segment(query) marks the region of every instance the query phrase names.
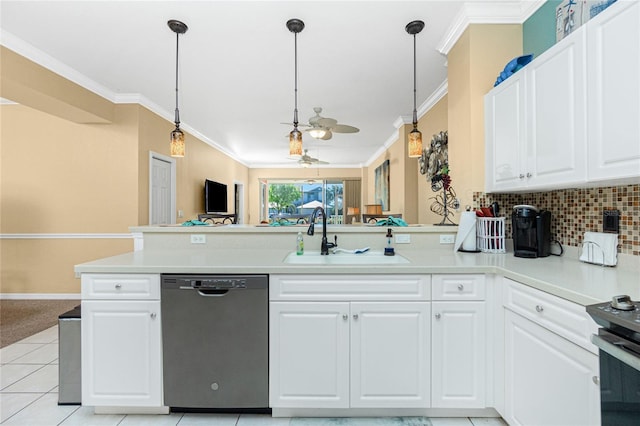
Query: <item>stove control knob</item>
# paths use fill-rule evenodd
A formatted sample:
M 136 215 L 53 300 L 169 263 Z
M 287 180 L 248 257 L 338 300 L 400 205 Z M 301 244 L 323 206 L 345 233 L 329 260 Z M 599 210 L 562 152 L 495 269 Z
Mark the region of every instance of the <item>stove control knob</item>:
M 628 295 L 619 295 L 612 298 L 611 306 L 616 309 L 625 311 L 634 310 L 635 306 Z

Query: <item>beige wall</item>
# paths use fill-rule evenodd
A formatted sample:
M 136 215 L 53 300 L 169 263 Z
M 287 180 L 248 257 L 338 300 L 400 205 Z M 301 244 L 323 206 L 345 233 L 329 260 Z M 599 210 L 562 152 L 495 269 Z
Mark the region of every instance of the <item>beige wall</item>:
M 131 251 L 133 247 L 132 240 L 123 236 L 128 235 L 130 226 L 148 224 L 149 151 L 168 156 L 169 134 L 173 125 L 145 108 L 135 104 L 114 104 L 2 47 L 0 67 L 2 89 L 1 96 L 20 103 L 0 107 L 0 293 L 79 293 L 79 280 L 74 276 L 73 265 L 95 259 Z M 187 133 L 187 157 L 177 160 L 177 209 L 183 210 L 185 219 L 194 218 L 203 211 L 203 184 L 205 177 L 229 184 L 229 209 L 234 207 L 233 183 L 248 184 L 248 168 Z M 245 190 L 245 207 L 250 203 Z
M 423 135 L 423 146 L 428 148 L 432 139 L 432 135 L 448 130 L 448 96 L 445 95 L 426 113 L 419 119 L 419 128 Z M 417 192 L 418 210 L 419 214 L 417 222 L 423 224 L 435 224 L 441 222 L 442 217 L 434 213 L 429 209 L 434 200 L 430 198 L 437 195 L 431 188 L 431 183 L 427 179 L 425 175 L 420 174 L 418 169 L 417 174 L 418 178 L 417 181 L 418 187 Z M 452 186 L 456 187 L 454 181 Z
M 449 139 L 449 160 L 453 185 L 462 206 L 472 205 L 473 191 L 484 191 L 484 95 L 492 88 L 496 78 L 508 61 L 522 54 L 522 32 L 521 25 L 508 25 L 470 25 L 448 54 L 448 105 Z
M 204 180 L 207 178 L 228 185 L 228 212 L 234 212 L 234 183 L 243 184 L 245 189 L 244 200 L 245 210 L 243 220 L 246 224 L 248 217 L 248 212 L 246 207 L 249 203 L 247 187 L 248 183 L 248 168 L 185 131 L 186 157 L 177 159 L 177 189 L 176 210 L 184 211 L 184 217 L 177 219 L 178 223 L 190 219 L 196 219 L 199 213 L 204 213 Z M 149 153 L 150 151 L 169 157 L 169 135 L 175 126 L 143 107 L 139 107 L 139 159 L 138 164 L 139 200 L 140 206 L 138 218 L 139 224 L 148 224 Z
M 367 183 L 366 190 L 363 185 L 363 192 L 365 195 L 365 200 L 363 204 L 375 204 L 375 169 L 381 165 L 385 160 L 389 160 L 389 180 L 390 204 L 383 213 L 391 213 L 402 214 L 404 219 L 411 223 L 415 223 L 417 218 L 410 218 L 411 214 L 406 208 L 407 201 L 416 198 L 406 196 L 407 187 L 410 191 L 412 186 L 407 184 L 407 177 L 405 173 L 409 159 L 406 154 L 406 134 L 412 126 L 404 125 L 399 130 L 399 137 L 386 151 L 377 158 L 371 162 L 370 166 L 364 169 L 367 176 Z M 414 182 L 417 176 L 412 176 Z

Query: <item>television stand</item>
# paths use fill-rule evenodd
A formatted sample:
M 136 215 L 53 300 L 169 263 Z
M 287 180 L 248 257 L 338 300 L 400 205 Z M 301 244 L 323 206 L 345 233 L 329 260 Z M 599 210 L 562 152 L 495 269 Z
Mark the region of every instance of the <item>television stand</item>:
M 197 219 L 203 222 L 208 222 L 212 224 L 237 224 L 237 214 L 221 214 L 215 213 L 213 214 L 199 214 Z

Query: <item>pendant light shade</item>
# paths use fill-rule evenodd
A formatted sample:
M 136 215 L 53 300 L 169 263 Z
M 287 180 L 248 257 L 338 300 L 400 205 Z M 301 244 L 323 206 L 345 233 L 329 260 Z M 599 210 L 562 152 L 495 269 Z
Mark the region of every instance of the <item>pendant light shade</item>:
M 302 134 L 298 129 L 297 89 L 297 34 L 301 32 L 304 28 L 304 21 L 294 18 L 287 21 L 286 25 L 290 32 L 294 32 L 294 114 L 293 123 L 294 127 L 289 136 L 289 156 L 294 157 L 302 157 Z
M 302 157 L 302 133 L 295 126 L 293 130 L 289 133 L 289 155 L 293 157 Z
M 175 120 L 174 118 L 175 129 L 171 132 L 170 141 L 170 155 L 173 157 L 184 157 L 185 153 L 185 145 L 184 134 L 180 128 L 180 123 L 178 103 L 178 81 L 179 39 L 179 35 L 185 33 L 188 29 L 187 25 L 177 20 L 169 20 L 167 23 L 169 27 L 176 35 L 176 78 L 175 93 L 176 97 L 175 112 Z
M 185 145 L 184 134 L 181 129 L 177 126 L 171 133 L 170 146 L 170 155 L 173 157 L 184 157 L 185 153 Z
M 413 128 L 408 137 L 408 157 L 414 158 L 422 156 L 422 135 L 417 126 L 418 122 L 417 118 L 416 99 L 416 34 L 421 32 L 425 25 L 423 21 L 415 20 L 406 25 L 405 29 L 409 35 L 413 35 L 413 57 L 414 73 L 413 90 L 414 94 L 413 99 L 414 106 L 413 111 Z

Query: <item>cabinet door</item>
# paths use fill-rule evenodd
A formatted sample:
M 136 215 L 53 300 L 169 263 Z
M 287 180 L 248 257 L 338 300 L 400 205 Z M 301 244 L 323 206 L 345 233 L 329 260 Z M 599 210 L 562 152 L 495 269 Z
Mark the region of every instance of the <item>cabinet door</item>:
M 598 376 L 598 357 L 592 353 L 530 321 L 505 309 L 505 377 L 506 381 L 505 398 L 505 420 L 511 425 L 573 425 L 580 426 L 600 424 L 599 388 L 594 382 L 594 376 Z
M 157 407 L 162 406 L 162 363 L 160 301 L 82 301 L 82 404 L 92 406 L 124 406 Z
M 588 56 L 589 138 L 588 177 L 590 181 L 602 181 L 635 178 L 631 181 L 638 182 L 640 177 L 640 11 L 640 2 L 617 2 L 587 24 L 589 49 Z
M 580 28 L 571 35 L 545 52 L 525 68 L 527 73 L 527 103 L 529 107 L 527 113 L 527 165 L 524 171 L 526 184 L 529 188 L 542 187 L 566 187 L 570 184 L 578 184 L 586 181 L 586 82 L 585 32 L 584 28 Z
M 429 320 L 430 306 L 428 302 L 377 302 L 352 302 L 351 310 L 351 407 L 402 407 L 428 407 L 430 402 L 429 385 L 430 353 L 429 349 L 430 339 Z
M 485 408 L 486 337 L 485 302 L 433 302 L 432 309 L 433 313 L 432 324 L 432 406 L 440 408 Z
M 522 173 L 525 138 L 525 72 L 523 70 L 513 75 L 499 85 L 485 96 L 485 184 L 487 192 L 503 190 L 509 190 L 523 186 L 524 182 Z
M 349 302 L 270 302 L 270 366 L 269 371 L 270 407 L 294 407 L 347 408 L 349 403 Z

